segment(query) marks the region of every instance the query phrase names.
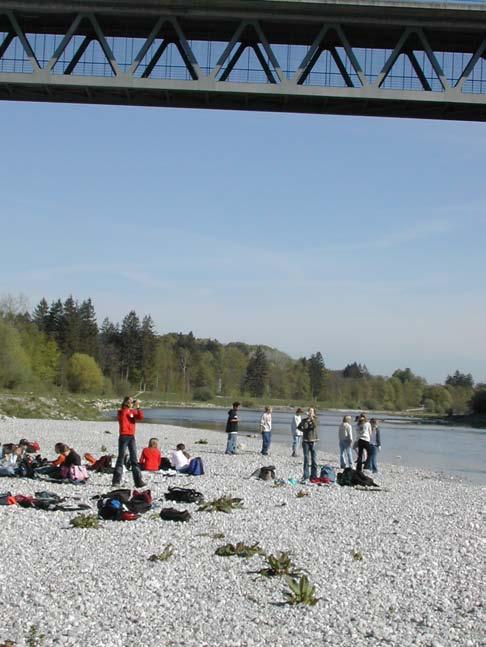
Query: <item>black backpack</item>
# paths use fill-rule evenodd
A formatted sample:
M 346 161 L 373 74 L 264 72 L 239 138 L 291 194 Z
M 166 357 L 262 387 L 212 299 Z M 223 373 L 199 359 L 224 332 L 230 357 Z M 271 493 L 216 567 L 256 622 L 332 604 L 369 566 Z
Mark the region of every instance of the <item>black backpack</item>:
M 172 501 L 188 503 L 201 503 L 205 500 L 203 494 L 193 489 L 187 488 L 173 487 L 169 487 L 169 492 L 164 495 L 165 499 Z
M 161 520 L 170 520 L 178 522 L 185 522 L 189 521 L 191 517 L 190 513 L 186 510 L 178 510 L 174 508 L 162 508 L 160 515 Z

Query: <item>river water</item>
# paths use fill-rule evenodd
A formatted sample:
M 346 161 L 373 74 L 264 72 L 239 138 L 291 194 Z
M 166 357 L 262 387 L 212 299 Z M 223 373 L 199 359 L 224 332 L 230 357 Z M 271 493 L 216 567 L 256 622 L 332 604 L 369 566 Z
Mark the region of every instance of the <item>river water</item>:
M 453 476 L 457 476 L 476 484 L 486 485 L 486 430 L 475 429 L 467 427 L 454 427 L 431 425 L 422 425 L 405 418 L 393 417 L 385 417 L 380 424 L 382 449 L 378 461 L 394 464 L 428 469 Z M 145 410 L 145 418 L 147 422 L 224 431 L 227 417 L 226 410 L 211 408 L 162 408 Z M 320 449 L 324 452 L 337 453 L 337 430 L 343 414 L 335 412 L 320 412 L 319 419 Z M 273 442 L 288 442 L 290 454 L 290 423 L 292 414 L 288 412 L 274 411 L 272 415 L 273 427 Z M 240 420 L 240 434 L 258 433 L 261 411 L 242 409 L 239 414 Z M 221 437 L 222 449 L 226 438 Z

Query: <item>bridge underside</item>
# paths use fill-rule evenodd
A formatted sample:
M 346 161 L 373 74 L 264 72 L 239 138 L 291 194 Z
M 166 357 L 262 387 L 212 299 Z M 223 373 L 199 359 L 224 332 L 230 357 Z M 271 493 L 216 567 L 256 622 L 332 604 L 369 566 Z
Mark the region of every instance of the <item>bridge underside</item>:
M 161 0 L 75 1 L 0 1 L 0 99 L 11 100 L 297 112 L 486 121 L 486 6 L 476 5 L 373 2 L 297 2 L 281 0 L 198 2 L 165 2 Z

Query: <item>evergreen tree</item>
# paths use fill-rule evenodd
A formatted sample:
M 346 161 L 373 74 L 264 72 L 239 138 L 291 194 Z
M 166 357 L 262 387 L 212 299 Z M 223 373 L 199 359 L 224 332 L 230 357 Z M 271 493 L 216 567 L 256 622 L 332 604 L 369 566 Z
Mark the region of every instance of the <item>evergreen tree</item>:
M 318 399 L 324 384 L 325 374 L 325 364 L 321 353 L 319 352 L 313 354 L 308 361 L 308 368 L 311 391 L 313 398 Z
M 248 363 L 244 384 L 247 391 L 254 397 L 263 397 L 265 393 L 268 383 L 269 371 L 269 367 L 265 352 L 261 346 L 257 346 L 255 353 L 250 359 Z
M 134 383 L 140 381 L 141 371 L 141 357 L 142 353 L 141 346 L 141 328 L 140 321 L 135 311 L 133 310 L 128 313 L 123 320 L 121 328 L 121 360 L 122 378 L 129 382 Z
M 155 325 L 150 315 L 143 317 L 141 328 L 141 389 L 145 390 L 148 384 L 153 387 L 155 380 L 155 365 L 157 340 L 155 332 Z
M 33 322 L 37 327 L 39 331 L 44 333 L 47 332 L 49 313 L 49 306 L 45 298 L 42 298 L 38 305 L 36 307 L 33 312 Z
M 64 354 L 68 357 L 79 351 L 80 341 L 80 318 L 78 304 L 71 295 L 65 301 L 63 305 L 63 313 L 60 321 L 59 334 L 59 344 Z
M 121 376 L 121 336 L 119 326 L 114 324 L 106 317 L 102 323 L 99 336 L 99 353 L 100 365 L 104 375 L 109 377 L 114 384 Z
M 56 301 L 51 303 L 46 321 L 46 329 L 45 331 L 48 335 L 50 339 L 54 339 L 60 347 L 60 333 L 61 325 L 63 314 L 63 305 L 60 299 Z
M 459 372 L 457 369 L 454 374 L 447 377 L 445 384 L 450 386 L 457 387 L 463 387 L 474 388 L 474 381 L 471 373 L 466 374 Z
M 88 299 L 82 302 L 79 308 L 79 352 L 98 358 L 99 354 L 99 338 L 98 340 L 99 331 L 94 307 L 90 297 Z

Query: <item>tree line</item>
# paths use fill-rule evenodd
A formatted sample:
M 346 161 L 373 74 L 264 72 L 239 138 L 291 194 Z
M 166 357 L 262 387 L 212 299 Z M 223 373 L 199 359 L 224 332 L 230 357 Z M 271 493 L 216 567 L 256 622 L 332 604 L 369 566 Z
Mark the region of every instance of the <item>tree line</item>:
M 223 344 L 213 339 L 197 339 L 192 332 L 158 334 L 150 313 L 140 317 L 133 309 L 118 323 L 106 318 L 99 327 L 91 298 L 79 302 L 72 295 L 63 301 L 59 299 L 49 303 L 43 298 L 30 313 L 21 299 L 6 297 L 0 303 L 0 387 L 6 389 L 33 388 L 59 388 L 71 391 L 109 396 L 134 391 L 150 391 L 157 397 L 169 396 L 204 401 L 238 398 L 250 403 L 252 399 L 280 400 L 288 404 L 312 401 L 322 407 L 395 410 L 420 409 L 435 413 L 466 413 L 471 409 L 486 412 L 486 385 L 475 385 L 472 375 L 455 371 L 441 384 L 431 385 L 408 368 L 395 370 L 391 377 L 371 375 L 364 364 L 351 362 L 341 370 L 329 370 L 320 351 L 296 360 L 274 348 L 237 342 Z

